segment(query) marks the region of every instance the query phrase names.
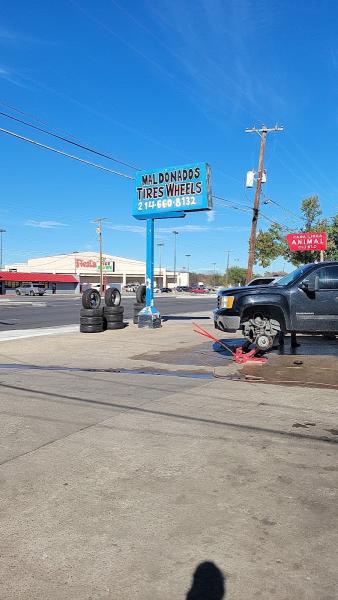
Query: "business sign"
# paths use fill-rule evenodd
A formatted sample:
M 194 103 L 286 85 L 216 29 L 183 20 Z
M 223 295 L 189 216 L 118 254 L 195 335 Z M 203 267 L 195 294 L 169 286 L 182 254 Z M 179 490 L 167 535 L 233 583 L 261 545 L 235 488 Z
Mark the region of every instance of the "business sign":
M 75 268 L 77 269 L 95 271 L 99 271 L 99 261 L 92 259 L 87 259 L 75 258 Z M 103 258 L 102 263 L 103 271 L 108 271 L 115 272 L 115 262 L 108 259 Z
M 315 251 L 326 250 L 327 246 L 327 232 L 319 232 L 315 233 L 311 232 L 302 233 L 288 234 L 287 239 L 288 244 L 291 251 Z
M 206 210 L 212 209 L 211 179 L 211 168 L 206 162 L 139 172 L 136 175 L 136 186 L 133 207 L 133 216 L 138 219 L 157 218 L 169 218 L 173 216 L 182 216 L 187 212 Z

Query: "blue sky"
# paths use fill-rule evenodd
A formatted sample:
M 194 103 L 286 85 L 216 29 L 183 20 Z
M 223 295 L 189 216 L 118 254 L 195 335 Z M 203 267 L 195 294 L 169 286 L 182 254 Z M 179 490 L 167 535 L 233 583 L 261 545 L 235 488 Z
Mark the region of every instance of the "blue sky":
M 213 193 L 243 205 L 252 203 L 253 192 L 244 188 L 245 171 L 257 167 L 259 136 L 244 133 L 246 126 L 281 123 L 285 132 L 269 135 L 266 154 L 268 177 L 263 193 L 286 208 L 263 204 L 264 215 L 296 229 L 300 225 L 286 209 L 296 211 L 304 196 L 319 194 L 326 217 L 337 211 L 338 171 L 336 167 L 338 138 L 338 6 L 335 1 L 215 0 L 162 0 L 155 2 L 148 0 L 59 0 L 55 2 L 17 0 L 2 4 L 0 31 L 0 110 L 21 117 L 10 105 L 32 115 L 28 120 L 40 121 L 135 166 L 144 169 L 204 161 L 211 164 Z M 133 182 L 86 166 L 24 143 L 0 132 L 1 169 L 0 188 L 0 226 L 8 230 L 4 237 L 4 263 L 47 254 L 97 249 L 95 226 L 89 222 L 100 215 L 108 218 L 103 245 L 107 253 L 138 258 L 146 256 L 143 225 L 131 217 Z M 180 232 L 177 241 L 178 267 L 186 266 L 185 254 L 191 254 L 191 269 L 225 269 L 225 250 L 232 250 L 232 264 L 245 266 L 251 214 L 217 204 L 213 213 L 190 214 L 183 220 L 165 220 L 157 223 L 157 242 L 164 241 L 162 262 L 170 267 L 173 262 L 173 227 Z M 0 116 L 1 127 L 133 175 L 134 171 L 62 143 Z M 270 222 L 261 218 L 260 226 L 265 229 Z M 273 265 L 281 268 L 282 260 Z

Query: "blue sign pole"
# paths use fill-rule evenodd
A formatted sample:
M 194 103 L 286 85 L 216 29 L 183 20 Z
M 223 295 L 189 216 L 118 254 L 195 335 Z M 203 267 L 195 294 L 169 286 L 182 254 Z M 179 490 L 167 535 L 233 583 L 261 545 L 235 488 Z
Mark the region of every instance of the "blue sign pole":
M 146 307 L 149 308 L 153 307 L 154 303 L 153 297 L 154 291 L 154 219 L 147 219 L 146 224 Z
M 159 311 L 154 305 L 154 222 L 154 218 L 148 218 L 146 221 L 146 307 L 139 313 L 138 322 L 139 328 L 157 328 L 161 326 L 161 319 Z

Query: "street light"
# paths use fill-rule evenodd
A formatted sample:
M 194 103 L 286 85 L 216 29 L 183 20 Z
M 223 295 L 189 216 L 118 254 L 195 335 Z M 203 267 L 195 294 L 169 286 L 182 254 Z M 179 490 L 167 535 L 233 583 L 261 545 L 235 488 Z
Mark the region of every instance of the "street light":
M 232 250 L 225 250 L 225 253 L 227 253 L 227 258 L 226 275 L 226 287 L 228 287 L 228 274 L 229 268 L 230 252 L 231 254 Z
M 171 232 L 174 234 L 174 288 L 176 288 L 176 238 L 179 232 L 174 230 L 174 231 Z
M 99 246 L 100 276 L 100 295 L 102 295 L 103 291 L 103 279 L 102 248 L 102 225 L 103 221 L 108 220 L 105 218 L 97 218 L 92 221 L 92 223 L 97 224 L 96 232 L 98 236 L 99 242 Z
M 3 262 L 3 234 L 4 232 L 5 234 L 6 230 L 1 228 L 0 231 L 0 236 L 1 240 L 0 245 L 0 269 L 2 272 Z
M 161 279 L 162 275 L 162 247 L 164 247 L 164 243 L 162 242 L 157 243 L 157 245 L 159 249 L 159 276 Z
M 186 254 L 185 256 L 187 259 L 187 270 L 189 274 L 190 271 L 190 262 L 191 254 Z
M 214 288 L 216 285 L 216 262 L 214 262 L 212 263 L 214 268 L 213 270 L 213 274 Z

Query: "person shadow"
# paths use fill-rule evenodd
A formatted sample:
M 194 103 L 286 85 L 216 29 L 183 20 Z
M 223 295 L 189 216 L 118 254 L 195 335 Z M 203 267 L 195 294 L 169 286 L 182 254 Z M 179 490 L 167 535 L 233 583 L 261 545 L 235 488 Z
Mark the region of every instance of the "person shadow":
M 222 600 L 226 595 L 226 579 L 223 573 L 216 565 L 216 564 L 210 561 L 205 561 L 198 565 L 194 572 L 191 587 L 186 596 L 186 600 Z

